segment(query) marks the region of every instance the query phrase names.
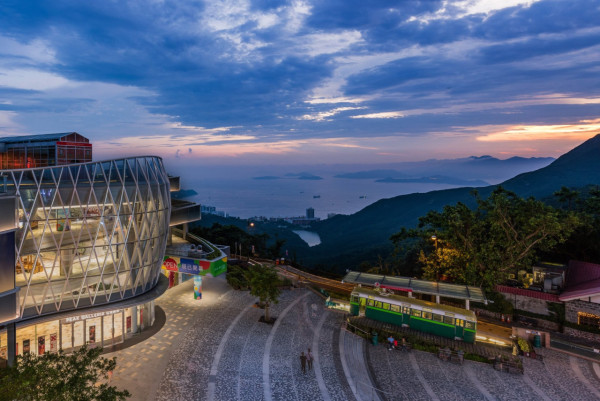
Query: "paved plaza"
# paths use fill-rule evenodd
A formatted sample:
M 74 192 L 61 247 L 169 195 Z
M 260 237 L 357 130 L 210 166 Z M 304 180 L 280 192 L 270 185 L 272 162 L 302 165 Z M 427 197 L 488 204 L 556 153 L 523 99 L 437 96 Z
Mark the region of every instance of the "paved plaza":
M 131 391 L 133 400 L 325 400 L 585 400 L 600 399 L 600 366 L 592 362 L 549 350 L 544 350 L 544 362 L 525 359 L 525 376 L 495 371 L 491 365 L 467 361 L 462 366 L 439 360 L 435 355 L 418 351 L 404 352 L 388 351 L 384 345 L 374 346 L 340 328 L 344 315 L 324 309 L 322 299 L 307 289 L 283 290 L 279 303 L 272 308 L 272 316 L 278 317 L 274 325 L 258 322 L 264 311 L 254 307 L 255 298 L 244 292 L 231 290 L 223 278 L 206 278 L 204 282 L 203 300 L 193 300 L 192 282 L 187 282 L 169 290 L 155 303 L 166 313 L 166 323 L 155 335 L 135 345 L 106 355 L 117 356 L 118 367 L 113 376 L 113 384 Z M 301 372 L 299 354 L 312 348 L 315 358 L 314 367 L 305 374 Z

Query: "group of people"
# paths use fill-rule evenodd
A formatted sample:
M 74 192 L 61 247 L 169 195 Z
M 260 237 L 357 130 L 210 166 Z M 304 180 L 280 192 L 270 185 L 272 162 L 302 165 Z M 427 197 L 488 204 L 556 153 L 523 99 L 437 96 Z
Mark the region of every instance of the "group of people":
M 387 338 L 388 344 L 388 350 L 397 349 L 399 345 L 397 340 L 391 335 Z M 406 338 L 402 337 L 400 345 L 402 351 L 406 351 L 407 349 L 407 345 Z
M 306 374 L 306 366 L 308 363 L 308 370 L 311 370 L 313 366 L 313 362 L 314 358 L 310 348 L 308 348 L 308 350 L 306 354 L 302 351 L 300 356 L 301 368 L 303 374 Z

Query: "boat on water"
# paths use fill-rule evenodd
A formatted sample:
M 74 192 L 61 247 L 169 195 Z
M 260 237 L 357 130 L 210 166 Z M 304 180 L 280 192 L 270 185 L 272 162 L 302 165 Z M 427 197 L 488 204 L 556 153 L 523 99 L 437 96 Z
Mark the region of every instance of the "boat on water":
M 312 197 L 316 199 L 322 197 L 319 195 L 315 195 Z
M 367 199 L 367 195 L 361 195 L 363 196 L 359 196 L 359 199 Z

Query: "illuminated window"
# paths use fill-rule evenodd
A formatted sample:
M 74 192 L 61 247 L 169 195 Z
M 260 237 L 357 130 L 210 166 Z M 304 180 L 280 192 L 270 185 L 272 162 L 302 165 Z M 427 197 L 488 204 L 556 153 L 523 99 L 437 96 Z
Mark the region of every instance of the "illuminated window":
M 412 311 L 412 315 L 416 317 L 421 317 L 421 313 L 422 314 L 420 310 L 413 309 Z
M 444 323 L 452 325 L 454 325 L 454 318 L 449 316 L 444 316 Z
M 443 316 L 438 314 L 433 314 L 433 320 L 438 322 L 442 322 L 443 320 Z
M 584 312 L 578 312 L 578 324 L 583 325 L 596 327 L 600 327 L 600 316 Z
M 375 307 L 381 309 L 382 307 L 382 303 L 381 301 L 377 301 L 375 305 Z
M 465 328 L 469 329 L 473 329 L 474 331 L 475 327 L 475 323 L 474 322 L 466 321 L 465 322 Z
M 400 313 L 400 306 L 398 305 L 391 305 L 391 311 Z
M 383 308 L 385 310 L 389 310 L 390 308 L 390 304 L 388 303 L 383 303 L 382 309 Z
M 367 305 L 370 306 L 374 306 L 375 302 L 374 300 L 370 299 L 368 300 L 367 301 Z

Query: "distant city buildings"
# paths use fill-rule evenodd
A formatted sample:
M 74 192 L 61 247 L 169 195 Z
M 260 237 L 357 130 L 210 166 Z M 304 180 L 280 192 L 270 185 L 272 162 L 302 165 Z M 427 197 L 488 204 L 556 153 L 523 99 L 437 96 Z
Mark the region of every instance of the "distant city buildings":
M 306 209 L 306 216 L 280 217 L 272 217 L 258 216 L 252 217 L 248 220 L 256 221 L 260 221 L 267 222 L 265 221 L 274 222 L 286 222 L 290 224 L 306 227 L 312 223 L 320 220 L 320 218 L 314 216 L 314 208 L 311 207 Z
M 314 219 L 314 208 L 310 207 L 306 209 L 306 218 L 309 219 Z
M 222 217 L 228 217 L 227 213 L 223 211 L 218 211 L 215 206 L 211 206 L 203 205 L 201 207 L 201 212 L 204 214 L 209 214 L 216 215 Z

